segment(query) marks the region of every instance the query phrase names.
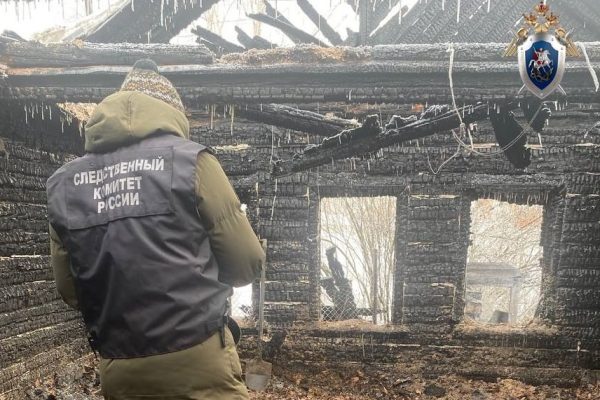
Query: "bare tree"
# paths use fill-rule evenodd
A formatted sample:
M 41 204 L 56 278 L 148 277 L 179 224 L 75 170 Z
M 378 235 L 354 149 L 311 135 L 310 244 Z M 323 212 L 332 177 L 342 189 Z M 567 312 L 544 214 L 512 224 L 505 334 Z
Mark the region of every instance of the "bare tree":
M 383 323 L 389 323 L 391 318 L 391 309 L 393 285 L 396 215 L 396 197 L 377 197 L 355 198 L 341 197 L 343 198 L 324 198 L 321 202 L 321 239 L 323 276 L 329 276 L 330 272 L 326 264 L 325 249 L 335 245 L 338 249 L 338 257 L 346 269 L 347 277 L 352 281 L 354 293 L 358 307 L 380 310 L 381 319 Z M 375 256 L 378 264 L 378 290 L 375 302 L 373 295 L 374 271 L 374 264 Z

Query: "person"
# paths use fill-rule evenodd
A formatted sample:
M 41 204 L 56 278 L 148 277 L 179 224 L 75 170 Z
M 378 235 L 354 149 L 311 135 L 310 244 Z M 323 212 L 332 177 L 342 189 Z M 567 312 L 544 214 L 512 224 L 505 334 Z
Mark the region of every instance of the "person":
M 47 185 L 52 265 L 59 293 L 66 303 L 81 311 L 92 347 L 100 356 L 100 379 L 105 399 L 248 399 L 248 393 L 242 380 L 240 363 L 225 315 L 232 288 L 252 283 L 260 274 L 265 254 L 242 209 L 240 202 L 219 163 L 208 148 L 189 140 L 189 124 L 177 91 L 151 60 L 139 60 L 132 68 L 119 90 L 98 104 L 85 129 L 85 155 L 64 165 L 49 178 Z

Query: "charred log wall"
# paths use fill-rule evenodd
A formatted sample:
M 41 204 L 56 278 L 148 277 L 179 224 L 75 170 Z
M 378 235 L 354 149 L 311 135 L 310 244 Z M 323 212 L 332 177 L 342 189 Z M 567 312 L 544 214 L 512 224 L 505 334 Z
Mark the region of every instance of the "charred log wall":
M 543 298 L 539 308 L 539 316 L 596 346 L 598 321 L 594 310 L 598 237 L 594 223 L 597 219 L 597 203 L 594 174 L 600 169 L 597 147 L 600 139 L 593 128 L 595 115 L 573 110 L 556 113 L 556 118 L 543 135 L 544 148 L 532 148 L 533 164 L 527 171 L 517 171 L 495 148 L 482 145 L 495 141 L 489 124 L 481 124 L 475 138 L 480 155 L 464 153 L 447 163 L 439 174 L 434 173 L 442 163 L 456 152 L 455 143 L 450 137 L 434 136 L 406 145 L 387 148 L 375 156 L 347 160 L 288 177 L 273 179 L 269 174 L 271 159 L 288 158 L 307 144 L 320 141 L 318 136 L 263 125 L 238 118 L 198 113 L 196 118 L 202 128 L 195 128 L 195 139 L 216 147 L 223 165 L 237 188 L 247 194 L 253 205 L 249 211 L 257 232 L 269 240 L 269 256 L 267 296 L 267 317 L 274 326 L 289 327 L 294 320 L 318 320 L 320 311 L 319 290 L 319 245 L 318 234 L 319 202 L 324 197 L 355 196 L 394 196 L 398 198 L 394 311 L 394 321 L 426 329 L 449 329 L 462 320 L 464 305 L 464 281 L 470 223 L 470 202 L 478 198 L 489 197 L 522 204 L 533 203 L 545 206 L 543 234 L 544 256 Z M 319 107 L 330 110 L 337 108 L 333 102 Z M 533 136 L 528 140 L 535 144 L 538 139 Z
M 235 116 L 233 109 L 209 106 L 191 111 L 192 139 L 213 146 L 242 201 L 248 205 L 248 215 L 259 236 L 269 239 L 267 272 L 266 317 L 272 327 L 289 329 L 295 321 L 319 321 L 320 314 L 319 203 L 326 196 L 397 196 L 397 220 L 394 322 L 428 334 L 416 337 L 406 346 L 462 345 L 468 353 L 474 345 L 482 352 L 487 348 L 509 347 L 519 343 L 532 357 L 539 353 L 534 345 L 487 333 L 465 333 L 453 328 L 462 320 L 464 283 L 471 200 L 486 196 L 519 203 L 532 202 L 546 206 L 543 231 L 544 259 L 543 297 L 538 315 L 559 330 L 552 333 L 556 344 L 540 362 L 546 362 L 552 354 L 560 356 L 554 365 L 559 367 L 579 341 L 580 354 L 591 359 L 580 366 L 597 368 L 599 342 L 598 295 L 599 210 L 600 136 L 597 129 L 590 129 L 597 117 L 594 104 L 557 111 L 552 125 L 543 133 L 544 147 L 532 149 L 532 166 L 526 171 L 515 170 L 495 148 L 484 145 L 495 141 L 490 125 L 481 123 L 475 137 L 479 155 L 465 152 L 445 163 L 456 151 L 456 142 L 446 134 L 384 149 L 377 154 L 343 161 L 275 180 L 269 173 L 273 159 L 290 157 L 310 143 L 319 143 L 322 137 L 249 121 Z M 0 283 L 3 313 L 0 318 L 2 352 L 1 356 L 0 383 L 1 392 L 16 393 L 22 385 L 48 373 L 59 362 L 74 360 L 86 351 L 77 315 L 63 307 L 52 284 L 48 265 L 44 183 L 46 178 L 72 155 L 82 151 L 79 124 L 69 125 L 67 120 L 32 111 L 31 105 L 21 104 L 10 109 L 21 118 L 3 116 L 3 121 L 24 119 L 22 113 L 28 113 L 27 125 L 2 125 L 4 141 L 0 188 L 0 225 L 3 257 L 0 261 Z M 336 346 L 351 346 L 349 361 L 359 361 L 365 345 L 363 335 L 337 341 L 323 333 L 305 333 L 307 355 L 311 346 L 318 346 L 317 357 L 328 357 Z M 352 107 L 334 102 L 304 106 L 312 111 L 333 112 L 339 117 L 360 119 L 374 110 L 369 104 Z M 398 347 L 377 346 L 376 362 L 403 358 Z M 387 118 L 388 114 L 409 112 L 413 104 L 375 108 Z M 513 355 L 509 349 L 490 349 L 486 357 L 493 360 L 497 351 L 507 361 Z M 514 366 L 527 370 L 526 355 L 498 368 Z M 389 337 L 372 340 L 388 343 L 397 339 Z M 416 352 L 405 361 L 419 357 Z M 461 363 L 458 349 L 456 360 Z
M 46 179 L 68 159 L 69 155 L 61 151 L 41 149 L 21 141 L 7 126 L 3 126 L 0 157 L 0 349 L 0 397 L 8 399 L 23 398 L 33 382 L 49 375 L 61 367 L 85 355 L 88 351 L 78 312 L 68 308 L 59 297 L 54 284 L 48 256 L 49 248 L 45 185 Z

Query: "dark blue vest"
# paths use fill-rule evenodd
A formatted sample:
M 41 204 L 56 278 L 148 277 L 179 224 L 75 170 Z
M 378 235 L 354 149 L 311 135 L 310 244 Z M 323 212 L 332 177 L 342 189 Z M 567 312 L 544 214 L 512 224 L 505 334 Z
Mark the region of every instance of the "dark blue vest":
M 103 358 L 131 358 L 173 352 L 201 343 L 221 327 L 231 287 L 218 281 L 218 266 L 211 250 L 208 235 L 198 215 L 196 206 L 195 177 L 197 156 L 205 147 L 172 134 L 148 138 L 110 153 L 88 154 L 61 167 L 47 182 L 49 220 L 68 250 L 82 313 L 90 335 Z

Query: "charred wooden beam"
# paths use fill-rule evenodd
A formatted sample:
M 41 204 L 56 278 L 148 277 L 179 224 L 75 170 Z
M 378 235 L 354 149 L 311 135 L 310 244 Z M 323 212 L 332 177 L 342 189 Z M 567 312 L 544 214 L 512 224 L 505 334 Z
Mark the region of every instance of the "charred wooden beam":
M 192 29 L 192 33 L 196 34 L 199 37 L 208 41 L 219 48 L 223 50 L 218 53 L 230 53 L 243 52 L 244 48 L 228 41 L 220 36 L 211 31 L 200 26 L 195 27 L 197 28 Z
M 408 6 L 403 6 L 400 10 L 393 15 L 385 24 L 374 31 L 371 35 L 369 40 L 371 44 L 393 44 L 396 33 L 401 25 L 399 22 L 399 13 L 402 12 L 403 20 L 409 10 Z
M 337 134 L 346 129 L 356 128 L 359 126 L 358 121 L 326 116 L 316 113 L 286 106 L 275 104 L 268 104 L 259 106 L 253 105 L 236 109 L 236 115 L 240 116 L 247 119 L 266 124 L 313 134 L 327 136 L 332 136 Z
M 265 39 L 257 35 L 252 37 L 245 32 L 239 27 L 235 25 L 235 29 L 237 33 L 237 38 L 240 43 L 247 49 L 271 49 L 277 47 L 277 46 Z
M 167 43 L 182 30 L 198 18 L 220 0 L 175 0 L 168 3 L 163 1 L 142 1 L 128 0 L 115 13 L 111 15 L 95 29 L 87 35 L 86 40 L 91 42 L 108 43 L 118 43 L 122 42 L 133 43 Z
M 308 0 L 297 0 L 297 4 L 302 10 L 311 20 L 319 29 L 331 44 L 335 46 L 341 45 L 343 41 L 338 32 L 335 31 L 329 24 L 326 18 L 319 14 L 317 11 Z
M 324 141 L 324 145 L 319 145 L 300 154 L 290 161 L 278 161 L 274 167 L 272 172 L 274 176 L 284 176 L 330 163 L 331 161 L 370 154 L 380 149 L 396 144 L 433 135 L 439 133 L 447 133 L 461 125 L 461 120 L 456 111 L 452 110 L 439 115 L 427 116 L 417 121 L 396 129 L 382 129 L 379 124 L 377 116 L 368 117 L 362 127 L 342 132 L 337 143 L 335 143 L 336 138 L 329 138 Z M 462 122 L 469 124 L 489 118 L 489 104 L 480 104 L 475 106 L 470 106 L 459 109 L 459 113 L 463 115 Z M 509 108 L 516 108 L 516 105 L 510 105 Z
M 223 49 L 211 42 L 203 38 L 199 37 L 195 41 L 200 45 L 204 46 L 214 53 L 214 54 L 218 56 L 222 56 L 224 53 L 223 54 Z
M 446 45 L 401 45 L 357 48 L 341 48 L 299 47 L 286 49 L 256 50 L 251 53 L 231 55 L 219 65 L 181 65 L 160 67 L 162 71 L 179 90 L 183 99 L 191 104 L 206 103 L 250 104 L 271 103 L 316 103 L 331 102 L 358 103 L 447 104 L 452 101 L 448 81 L 448 55 Z M 6 77 L 0 85 L 0 99 L 23 100 L 98 102 L 120 85 L 130 66 L 98 65 L 89 67 L 66 68 L 10 68 L 5 71 Z M 503 44 L 455 44 L 454 75 L 454 90 L 458 104 L 473 103 L 512 95 L 522 86 L 516 61 L 501 58 Z M 587 63 L 581 60 L 573 60 L 568 63 L 563 85 L 569 96 L 569 102 L 600 102 L 600 94 L 595 91 Z M 594 68 L 600 67 L 600 44 L 586 43 L 588 54 Z
M 24 42 L 27 41 L 15 32 L 10 30 L 4 30 L 0 35 L 0 43 Z
M 327 47 L 321 40 L 301 30 L 290 24 L 286 23 L 262 13 L 255 13 L 247 15 L 251 18 L 258 21 L 269 25 L 274 27 L 278 29 L 296 43 L 302 43 L 315 44 L 320 46 Z
M 0 43 L 0 64 L 5 64 L 11 68 L 65 67 L 83 67 L 97 65 L 131 65 L 141 58 L 151 58 L 160 65 L 201 64 L 211 64 L 215 57 L 205 46 L 188 46 L 153 44 L 138 44 L 122 43 L 116 44 L 80 43 L 62 43 L 44 44 L 37 42 L 14 42 L 4 44 Z
M 376 27 L 372 25 L 372 19 L 373 9 L 372 5 L 371 0 L 359 0 L 359 41 L 360 45 L 368 45 L 369 36 L 373 29 Z
M 376 0 L 373 6 L 373 27 L 376 28 L 387 16 L 393 8 L 397 6 L 400 0 Z M 408 12 L 408 7 L 405 6 L 405 7 Z M 396 13 L 396 18 L 398 15 Z
M 264 0 L 265 8 L 267 15 L 271 17 L 279 20 L 287 24 L 292 25 L 293 25 L 279 10 L 275 8 L 266 0 Z

